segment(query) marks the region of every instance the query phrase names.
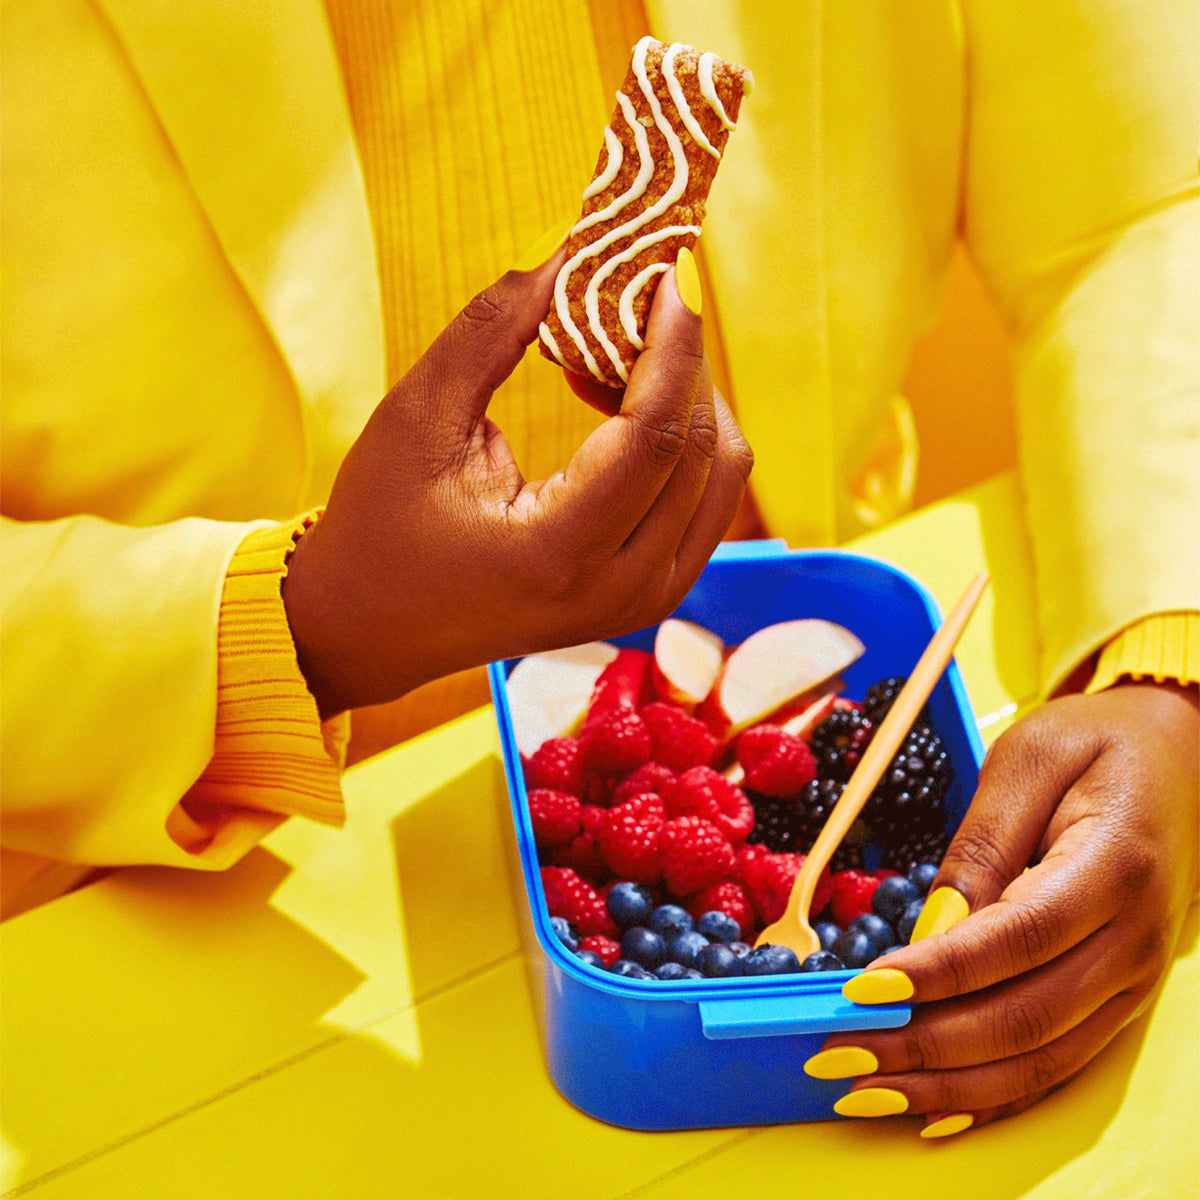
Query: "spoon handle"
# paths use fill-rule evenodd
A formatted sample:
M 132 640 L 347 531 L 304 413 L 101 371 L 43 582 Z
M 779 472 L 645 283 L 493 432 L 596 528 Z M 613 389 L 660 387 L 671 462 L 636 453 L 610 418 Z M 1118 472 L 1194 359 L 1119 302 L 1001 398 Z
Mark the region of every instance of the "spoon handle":
M 986 587 L 989 577 L 985 570 L 974 578 L 931 640 L 868 746 L 798 873 L 788 903 L 789 910 L 796 910 L 806 919 L 820 874 L 854 822 L 904 740 L 930 694 L 951 660 L 955 648 Z

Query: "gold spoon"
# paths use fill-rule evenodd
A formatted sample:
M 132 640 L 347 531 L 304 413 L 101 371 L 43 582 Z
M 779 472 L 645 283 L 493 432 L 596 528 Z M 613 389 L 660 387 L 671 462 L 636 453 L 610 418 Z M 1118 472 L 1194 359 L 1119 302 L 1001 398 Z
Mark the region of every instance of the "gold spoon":
M 817 881 L 832 855 L 853 824 L 905 738 L 951 658 L 955 648 L 990 578 L 986 571 L 976 576 L 931 640 L 885 718 L 874 735 L 796 877 L 782 918 L 765 928 L 756 941 L 756 946 L 769 943 L 791 948 L 801 961 L 821 948 L 819 940 L 808 919 Z

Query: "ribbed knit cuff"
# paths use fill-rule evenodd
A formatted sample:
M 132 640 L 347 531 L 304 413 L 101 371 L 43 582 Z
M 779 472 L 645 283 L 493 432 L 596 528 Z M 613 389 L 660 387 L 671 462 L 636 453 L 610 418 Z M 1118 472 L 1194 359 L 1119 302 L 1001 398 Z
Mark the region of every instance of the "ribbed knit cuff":
M 1089 693 L 1101 691 L 1124 677 L 1153 679 L 1158 682 L 1169 679 L 1187 685 L 1200 681 L 1200 612 L 1171 612 L 1150 616 L 1128 627 L 1110 641 L 1100 653 L 1091 681 L 1085 690 Z
M 286 815 L 301 815 L 338 826 L 345 820 L 340 780 L 350 721 L 345 713 L 322 725 L 316 704 L 301 673 L 281 594 L 287 559 L 297 538 L 319 518 L 319 509 L 290 522 L 255 530 L 243 540 L 228 566 L 220 606 L 218 632 L 218 691 L 214 752 L 202 776 L 189 791 L 187 800 Z

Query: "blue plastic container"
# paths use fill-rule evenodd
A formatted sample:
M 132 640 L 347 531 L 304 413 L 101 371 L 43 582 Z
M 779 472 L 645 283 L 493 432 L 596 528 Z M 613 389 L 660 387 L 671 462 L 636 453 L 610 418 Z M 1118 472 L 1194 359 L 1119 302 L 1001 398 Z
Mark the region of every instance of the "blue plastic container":
M 909 1005 L 855 1006 L 840 994 L 850 971 L 776 977 L 655 982 L 628 980 L 588 966 L 569 953 L 550 929 L 505 689 L 514 661 L 492 664 L 490 674 L 516 833 L 513 863 L 517 895 L 525 895 L 525 951 L 549 1072 L 560 1093 L 583 1112 L 615 1125 L 647 1130 L 767 1124 L 834 1118 L 833 1103 L 848 1090 L 848 1081 L 820 1081 L 803 1074 L 803 1065 L 830 1032 L 902 1026 L 910 1019 Z M 842 552 L 789 552 L 778 542 L 723 546 L 675 614 L 712 630 L 732 645 L 773 622 L 821 617 L 849 627 L 863 642 L 867 653 L 844 674 L 847 696 L 860 699 L 871 684 L 884 676 L 908 674 L 941 620 L 929 592 L 904 572 L 875 559 Z M 947 746 L 956 777 L 945 802 L 949 829 L 956 828 L 976 787 L 983 749 L 957 668 L 953 663 L 928 702 L 933 722 Z M 651 650 L 656 629 L 648 628 L 616 642 Z

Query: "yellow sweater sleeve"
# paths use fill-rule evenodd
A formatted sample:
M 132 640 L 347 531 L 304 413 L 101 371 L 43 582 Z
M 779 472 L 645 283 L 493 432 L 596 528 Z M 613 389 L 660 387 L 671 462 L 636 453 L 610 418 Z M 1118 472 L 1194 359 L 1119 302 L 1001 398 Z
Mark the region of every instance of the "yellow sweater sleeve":
M 1124 677 L 1153 679 L 1157 682 L 1169 679 L 1186 684 L 1200 683 L 1200 612 L 1173 612 L 1150 616 L 1130 626 L 1109 642 L 1099 655 L 1092 678 L 1085 691 L 1091 693 L 1103 690 Z
M 217 705 L 212 758 L 183 801 L 185 812 L 204 826 L 227 806 L 283 815 L 301 815 L 339 826 L 345 818 L 340 782 L 350 722 L 346 713 L 322 724 L 298 664 L 280 588 L 288 556 L 297 539 L 318 517 L 315 511 L 290 522 L 255 530 L 243 540 L 230 561 L 222 591 L 217 632 Z

